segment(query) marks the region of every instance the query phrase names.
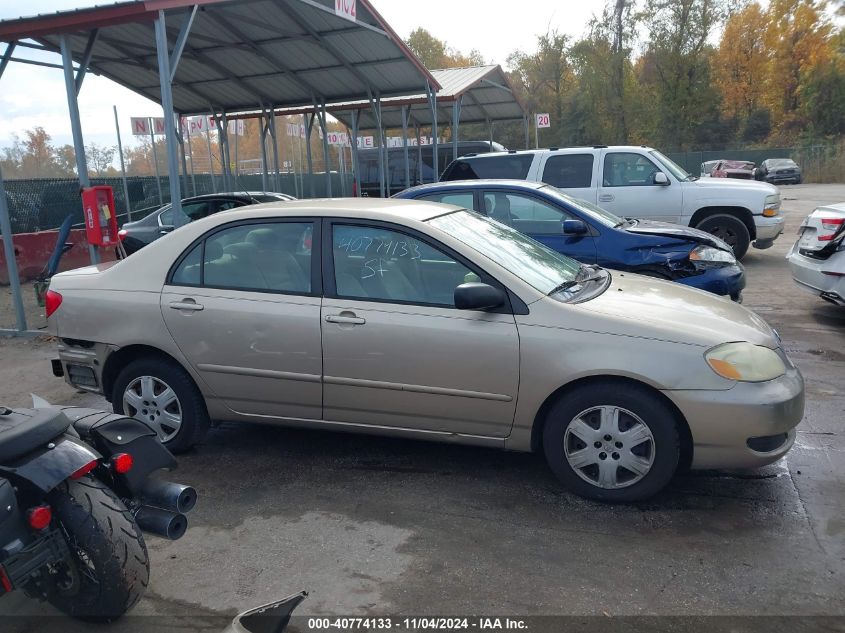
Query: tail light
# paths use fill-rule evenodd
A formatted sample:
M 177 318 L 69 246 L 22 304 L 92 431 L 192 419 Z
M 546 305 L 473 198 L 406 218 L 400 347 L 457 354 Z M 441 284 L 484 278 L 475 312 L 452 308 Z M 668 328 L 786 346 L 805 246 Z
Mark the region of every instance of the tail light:
M 9 593 L 13 591 L 13 586 L 5 570 L 0 565 L 0 587 L 2 587 L 5 593 Z
M 70 475 L 69 479 L 76 480 L 82 477 L 92 471 L 98 464 L 98 460 L 93 460 L 80 468 Z
M 48 289 L 45 296 L 45 301 L 46 317 L 49 318 L 60 306 L 63 298 L 61 294 L 55 291 Z
M 127 453 L 120 453 L 112 456 L 111 461 L 111 467 L 114 472 L 118 474 L 124 474 L 128 472 L 132 469 L 134 462 L 132 455 Z
M 125 229 L 120 229 L 117 234 L 119 241 L 123 242 L 128 235 L 128 231 Z
M 29 509 L 27 513 L 27 521 L 31 528 L 35 530 L 42 530 L 48 526 L 52 519 L 52 511 L 49 505 L 41 505 Z
M 835 232 L 828 235 L 821 235 L 818 237 L 818 241 L 830 241 L 834 238 L 836 230 L 845 222 L 845 218 L 820 218 L 821 224 L 824 229 Z

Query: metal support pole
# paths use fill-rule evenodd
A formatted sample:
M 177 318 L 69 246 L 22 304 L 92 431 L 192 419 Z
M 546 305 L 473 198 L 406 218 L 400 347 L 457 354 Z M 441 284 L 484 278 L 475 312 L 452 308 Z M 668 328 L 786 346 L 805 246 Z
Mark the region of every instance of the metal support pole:
M 422 148 L 421 137 L 419 124 L 415 124 L 415 133 L 417 145 L 417 152 L 418 174 L 419 179 L 417 184 L 423 184 L 423 171 Z
M 491 152 L 493 148 L 492 148 L 494 140 L 494 122 L 489 120 L 488 119 L 489 141 Z
M 197 191 L 195 175 L 195 167 L 192 150 L 192 136 L 189 132 L 188 141 L 188 151 L 190 163 L 190 168 L 192 188 L 193 196 L 197 196 Z
M 326 122 L 326 110 L 325 101 L 322 100 L 318 112 L 318 117 L 323 139 L 324 165 L 326 187 L 327 197 L 333 197 L 333 193 L 330 156 Z
M 378 143 L 377 147 L 378 155 L 379 183 L 379 187 L 380 197 L 385 197 L 385 182 L 386 170 L 384 148 L 385 142 L 382 124 L 381 101 L 378 94 L 373 101 L 372 97 L 370 100 L 373 111 L 376 124 L 376 135 Z
M 275 122 L 276 116 L 275 111 L 273 106 L 270 106 L 269 119 L 268 123 L 270 136 L 273 144 L 273 163 L 275 175 L 274 180 L 274 191 L 281 192 L 280 166 L 279 161 L 279 151 L 276 128 Z
M 152 149 L 154 168 L 159 201 L 159 206 L 163 205 L 163 197 L 159 171 L 158 158 L 154 132 L 154 119 L 148 117 L 148 123 L 150 131 L 150 137 Z
M 535 115 L 534 119 L 535 127 L 535 149 L 539 148 L 539 128 L 537 122 L 537 118 Z
M 431 130 L 432 138 L 433 172 L 434 170 L 433 182 L 439 182 L 439 167 L 438 144 L 438 133 L 437 110 L 436 93 L 434 93 L 429 83 L 426 83 L 426 92 L 429 102 L 432 118 L 432 123 Z
M 358 151 L 359 116 L 360 110 L 352 110 L 352 137 L 350 142 L 351 146 L 352 162 L 354 189 L 354 195 L 358 196 L 362 196 L 361 188 L 360 167 Z
M 528 117 L 524 115 L 523 119 L 524 135 L 524 141 L 525 149 L 529 149 L 529 126 Z
M 181 211 L 181 189 L 179 178 L 176 132 L 171 84 L 170 53 L 166 31 L 165 14 L 163 10 L 159 10 L 158 17 L 155 21 L 156 44 L 158 60 L 158 68 L 162 106 L 164 113 L 170 195 L 175 227 L 187 223 L 188 219 Z
M 311 134 L 314 118 L 313 112 L 310 117 L 303 113 L 303 118 L 305 123 L 306 145 L 306 156 L 308 168 L 310 197 L 315 198 L 315 188 L 313 174 L 313 160 L 311 148 Z
M 66 90 L 78 176 L 81 188 L 90 186 L 80 119 L 77 98 L 77 90 L 73 66 L 72 52 L 68 35 L 62 34 L 60 38 L 60 46 L 63 62 L 63 68 Z M 89 254 L 92 264 L 99 263 L 100 259 L 97 247 L 89 244 Z
M 4 183 L 1 169 L 0 171 L 0 231 L 2 239 L 11 292 L 16 314 L 17 331 L 22 332 L 26 331 L 27 327 L 14 247 L 11 223 L 6 198 Z
M 452 156 L 452 160 L 456 160 L 458 157 L 458 148 L 459 126 L 462 102 L 462 97 L 460 96 L 453 102 L 452 131 L 452 143 L 453 149 Z
M 206 126 L 206 137 L 208 153 L 209 164 L 209 168 L 213 193 L 217 193 L 217 189 L 214 170 L 213 165 L 213 157 L 210 137 L 211 129 Z
M 384 174 L 385 192 L 383 197 L 390 197 L 391 193 L 391 178 L 388 141 L 389 137 L 387 136 L 388 128 L 382 128 L 381 131 L 383 142 L 381 152 L 383 156 L 384 166 Z M 380 117 L 381 119 L 381 103 L 379 103 Z
M 218 141 L 220 153 L 223 191 L 231 191 L 230 178 L 230 160 L 228 136 L 228 122 L 225 111 L 222 111 L 220 116 L 215 115 L 216 124 L 218 132 Z
M 402 106 L 401 110 L 402 122 L 402 132 L 404 156 L 405 168 L 405 187 L 408 188 L 411 186 L 410 179 L 410 162 L 408 140 L 408 106 Z
M 182 169 L 182 190 L 186 192 L 189 190 L 188 183 L 188 173 L 186 151 L 185 152 L 184 128 L 182 116 L 177 117 L 177 137 L 179 145 L 179 151 Z
M 262 191 L 268 191 L 267 155 L 266 144 L 266 111 L 262 103 L 261 107 L 260 130 L 261 157 L 262 179 Z
M 235 162 L 234 160 L 235 168 L 235 176 L 236 178 L 240 176 L 239 148 L 239 129 L 240 121 L 236 121 L 235 126 Z
M 117 139 L 118 151 L 120 162 L 122 180 L 127 217 L 127 221 L 132 221 L 131 212 L 131 203 L 129 198 L 128 187 L 124 157 L 117 110 L 115 104 L 113 107 Z

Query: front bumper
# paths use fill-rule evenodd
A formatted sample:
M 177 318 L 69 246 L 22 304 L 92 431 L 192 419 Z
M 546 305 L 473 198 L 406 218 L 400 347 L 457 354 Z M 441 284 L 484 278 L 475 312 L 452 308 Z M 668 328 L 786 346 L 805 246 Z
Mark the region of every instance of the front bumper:
M 742 265 L 738 264 L 708 269 L 700 274 L 678 279 L 680 283 L 722 296 L 728 296 L 735 301 L 741 301 L 741 293 L 746 285 L 745 271 Z
M 754 468 L 766 465 L 778 460 L 789 451 L 795 441 L 795 428 L 802 419 L 804 410 L 804 382 L 800 371 L 787 360 L 788 366 L 786 374 L 774 380 L 758 383 L 736 383 L 731 389 L 724 391 L 690 390 L 667 390 L 663 392 L 678 408 L 685 417 L 693 438 L 693 452 L 692 469 L 732 468 Z M 784 436 L 774 449 L 763 452 L 751 449 L 747 442 L 753 438 L 766 438 L 779 435 Z
M 754 220 L 756 231 L 756 236 L 754 246 L 758 248 L 768 248 L 780 234 L 784 231 L 785 221 L 784 216 L 780 215 L 772 217 L 765 217 L 761 215 L 755 215 Z
M 788 262 L 793 279 L 801 288 L 817 296 L 824 296 L 825 299 L 841 305 L 845 303 L 845 276 L 840 276 L 845 274 L 845 251 L 834 252 L 827 260 L 817 260 L 801 254 L 798 249 L 796 243 L 787 257 Z M 827 274 L 823 271 L 840 273 L 839 275 Z

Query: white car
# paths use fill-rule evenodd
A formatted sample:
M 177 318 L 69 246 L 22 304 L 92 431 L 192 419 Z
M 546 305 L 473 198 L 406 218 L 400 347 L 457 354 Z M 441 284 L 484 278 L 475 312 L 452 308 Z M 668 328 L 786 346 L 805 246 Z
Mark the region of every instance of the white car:
M 799 286 L 825 300 L 840 306 L 845 306 L 845 202 L 816 208 L 803 222 L 799 229 L 799 238 L 795 243 L 787 257 L 793 278 Z
M 722 178 L 700 178 L 692 175 L 657 150 L 643 146 L 596 146 L 498 152 L 464 156 L 452 162 L 442 174 L 441 180 L 496 179 L 515 179 L 542 182 L 557 187 L 573 197 L 586 200 L 619 216 L 646 219 L 686 225 L 714 234 L 732 247 L 737 258 L 742 258 L 752 243 L 758 249 L 770 248 L 784 228 L 784 217 L 780 214 L 781 198 L 777 188 L 769 183 Z

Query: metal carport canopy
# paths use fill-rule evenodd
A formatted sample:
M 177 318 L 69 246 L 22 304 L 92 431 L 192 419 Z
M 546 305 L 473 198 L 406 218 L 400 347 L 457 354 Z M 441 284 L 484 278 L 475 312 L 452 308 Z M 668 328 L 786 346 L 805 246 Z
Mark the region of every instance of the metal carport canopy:
M 436 93 L 437 103 L 451 103 L 461 98 L 460 124 L 506 121 L 522 121 L 528 113 L 526 108 L 513 89 L 503 69 L 498 65 L 479 66 L 430 70 L 431 74 L 441 87 Z M 402 108 L 407 107 L 411 124 L 427 127 L 433 123 L 432 111 L 426 94 L 416 94 L 411 96 L 381 99 L 382 128 L 402 128 Z M 336 118 L 350 128 L 352 124 L 352 112 L 358 112 L 358 128 L 364 130 L 378 127 L 368 101 L 357 101 L 327 103 L 326 108 Z M 277 109 L 276 115 L 290 115 L 310 113 L 314 111 L 313 107 Z M 448 108 L 438 109 L 438 122 L 451 122 L 452 113 Z
M 95 72 L 161 104 L 162 98 L 159 80 L 154 22 L 161 10 L 168 19 L 167 36 L 180 54 L 172 80 L 173 108 L 178 114 L 254 110 L 258 107 L 286 107 L 420 93 L 428 83 L 434 90 L 441 87 L 367 0 L 358 0 L 355 22 L 336 15 L 332 0 L 140 0 L 0 22 L 0 41 L 34 40 L 49 50 L 59 52 L 61 34 L 69 35 L 73 58 Z M 180 42 L 181 26 L 189 20 L 194 6 L 198 6 L 184 40 Z

